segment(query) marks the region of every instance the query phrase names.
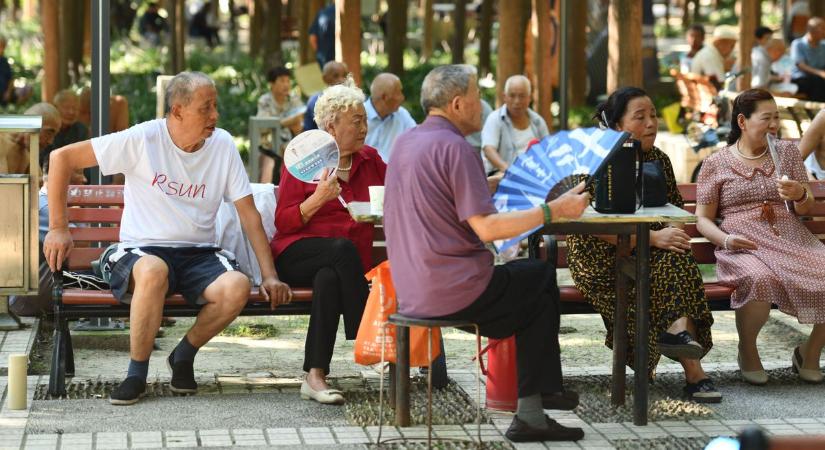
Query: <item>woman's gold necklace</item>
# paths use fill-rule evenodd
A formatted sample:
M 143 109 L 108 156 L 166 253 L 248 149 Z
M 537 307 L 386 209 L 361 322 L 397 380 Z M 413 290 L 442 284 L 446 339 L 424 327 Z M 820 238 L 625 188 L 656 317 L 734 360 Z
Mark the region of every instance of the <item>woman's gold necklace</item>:
M 756 160 L 761 158 L 766 155 L 768 151 L 768 147 L 766 147 L 764 151 L 760 154 L 755 156 L 747 156 L 740 151 L 739 148 L 739 141 L 737 140 L 735 148 L 736 152 L 743 158 L 747 160 Z

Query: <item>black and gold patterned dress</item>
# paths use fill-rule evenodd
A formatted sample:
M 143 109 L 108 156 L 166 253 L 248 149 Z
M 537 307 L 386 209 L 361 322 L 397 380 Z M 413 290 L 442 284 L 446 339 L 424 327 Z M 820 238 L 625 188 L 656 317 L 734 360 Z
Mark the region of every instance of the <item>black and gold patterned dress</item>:
M 692 253 L 681 253 L 650 247 L 650 333 L 648 337 L 648 345 L 650 357 L 648 367 L 650 379 L 655 376 L 655 369 L 661 356 L 657 349 L 657 340 L 660 333 L 667 330 L 673 322 L 681 317 L 691 318 L 696 326 L 696 339 L 707 352 L 712 347 L 711 328 L 713 321 L 705 296 L 701 274 Z M 572 235 L 567 238 L 569 267 L 576 286 L 602 317 L 607 330 L 605 344 L 612 349 L 613 343 L 613 320 L 615 300 L 615 268 L 616 246 L 591 235 Z M 644 153 L 644 161 L 659 160 L 666 176 L 669 203 L 682 208 L 684 202 L 678 190 L 670 159 L 660 149 L 654 147 Z M 628 336 L 627 364 L 632 367 L 633 361 L 633 343 L 635 338 L 635 290 L 632 284 L 628 288 L 629 301 L 627 311 Z M 661 230 L 666 224 L 651 224 L 651 230 Z

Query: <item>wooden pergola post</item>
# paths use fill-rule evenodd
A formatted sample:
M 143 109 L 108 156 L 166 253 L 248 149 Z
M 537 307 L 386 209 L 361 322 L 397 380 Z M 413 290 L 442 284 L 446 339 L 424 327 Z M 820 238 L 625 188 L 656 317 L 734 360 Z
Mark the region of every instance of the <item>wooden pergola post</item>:
M 404 49 L 406 45 L 407 15 L 407 0 L 388 0 L 388 9 L 386 18 L 387 22 L 386 51 L 388 58 L 388 70 L 398 76 L 402 78 L 404 73 L 403 60 Z
M 569 56 L 569 61 L 577 62 L 568 66 L 569 74 L 568 73 L 570 107 L 584 106 L 586 100 L 587 80 L 587 66 L 585 63 L 587 60 L 587 16 L 588 12 L 586 8 L 576 7 L 571 7 L 568 12 L 569 27 L 566 31 L 568 35 Z M 563 73 L 559 76 L 565 76 Z
M 558 43 L 558 36 L 554 36 L 551 27 L 551 11 L 549 3 L 545 0 L 533 0 L 532 7 L 533 11 L 532 20 L 532 35 L 534 39 L 534 56 L 533 61 L 534 65 L 535 81 L 533 87 L 535 91 L 533 96 L 534 102 L 533 107 L 539 115 L 543 117 L 548 126 L 552 128 L 551 104 L 553 100 L 552 89 L 553 76 L 552 51 L 551 46 L 554 40 Z
M 335 32 L 336 40 L 335 49 L 336 60 L 345 63 L 352 74 L 356 84 L 361 85 L 361 66 L 360 61 L 361 39 L 360 8 L 360 0 L 335 0 L 336 10 L 336 28 Z
M 452 46 L 452 64 L 464 64 L 464 57 L 466 34 L 466 0 L 454 0 L 453 22 L 454 26 L 454 32 Z
M 432 56 L 433 48 L 433 0 L 421 0 L 421 14 L 423 25 L 422 42 L 420 60 L 423 62 L 428 60 Z
M 825 18 L 825 3 L 820 0 L 814 0 L 809 2 L 810 11 L 812 17 L 818 17 Z
M 638 0 L 611 0 L 608 12 L 608 56 L 607 89 L 608 94 L 620 87 L 629 86 L 642 86 L 642 2 Z
M 51 101 L 54 96 L 59 90 L 60 84 L 59 61 L 59 0 L 43 0 L 42 7 L 42 26 L 44 37 L 44 70 L 45 74 L 42 85 L 41 96 L 41 101 Z
M 759 8 L 760 0 L 739 0 L 740 5 L 739 38 L 737 61 L 738 67 L 743 68 L 751 67 L 751 51 L 755 42 L 755 31 L 758 24 L 758 18 L 757 9 Z M 751 76 L 750 72 L 746 72 L 737 80 L 737 90 L 740 91 L 751 88 Z
M 512 2 L 500 0 L 498 9 L 499 23 L 498 54 L 498 59 L 496 79 L 496 89 L 497 105 L 502 103 L 505 82 L 510 76 L 523 73 L 524 67 L 525 25 L 523 19 L 524 15 L 523 2 L 519 1 Z

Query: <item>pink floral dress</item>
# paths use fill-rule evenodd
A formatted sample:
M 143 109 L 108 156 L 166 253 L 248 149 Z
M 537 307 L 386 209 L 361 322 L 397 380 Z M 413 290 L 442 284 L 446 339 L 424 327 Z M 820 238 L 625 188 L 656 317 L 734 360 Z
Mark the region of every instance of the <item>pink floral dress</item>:
M 781 201 L 774 181 L 782 175 L 807 184 L 806 171 L 798 149 L 791 141 L 777 141 L 780 164 L 779 176 L 771 157 L 765 156 L 760 167 L 752 169 L 734 155 L 735 147 L 729 146 L 706 159 L 699 174 L 697 190 L 697 204 L 717 203 L 718 215 L 722 220 L 719 228 L 724 232 L 745 237 L 758 245 L 756 250 L 725 250 L 718 246 L 716 250 L 718 282 L 736 289 L 731 298 L 731 307 L 736 309 L 751 301 L 770 302 L 777 305 L 781 311 L 796 317 L 800 323 L 825 323 L 825 246 L 805 227 L 794 213 L 787 210 L 785 202 Z

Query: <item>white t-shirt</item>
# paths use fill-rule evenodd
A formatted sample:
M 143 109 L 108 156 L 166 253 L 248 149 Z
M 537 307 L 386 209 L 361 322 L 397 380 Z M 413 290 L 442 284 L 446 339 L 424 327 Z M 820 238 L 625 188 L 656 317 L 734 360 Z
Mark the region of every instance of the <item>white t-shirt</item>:
M 125 174 L 124 205 L 120 235 L 122 247 L 159 246 L 216 246 L 215 218 L 222 201 L 234 202 L 251 194 L 250 184 L 239 154 L 230 135 L 222 129 L 216 129 L 199 150 L 190 154 L 175 146 L 169 134 L 165 119 L 157 119 L 136 125 L 126 130 L 92 139 L 92 146 L 101 171 L 105 175 L 120 173 Z
M 714 45 L 710 44 L 704 46 L 694 57 L 691 64 L 691 72 L 696 74 L 708 76 L 715 76 L 718 82 L 723 82 L 725 75 L 724 58 Z
M 516 150 L 516 155 L 520 155 L 524 153 L 527 149 L 528 145 L 532 140 L 536 138 L 531 128 L 530 127 L 520 130 L 514 127 L 513 130 L 513 143 Z
M 811 173 L 819 180 L 825 179 L 825 170 L 820 166 L 819 162 L 816 157 L 816 152 L 813 152 L 808 156 L 804 162 L 804 164 L 810 173 Z

